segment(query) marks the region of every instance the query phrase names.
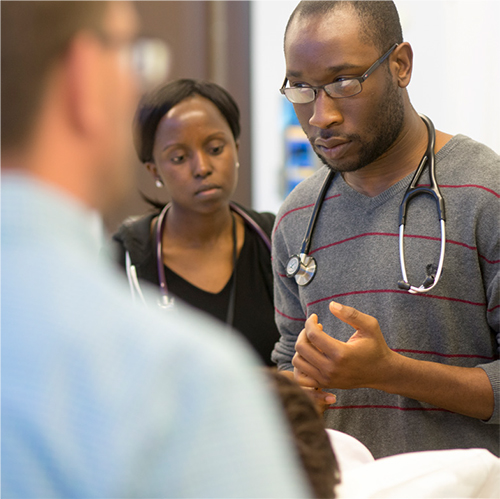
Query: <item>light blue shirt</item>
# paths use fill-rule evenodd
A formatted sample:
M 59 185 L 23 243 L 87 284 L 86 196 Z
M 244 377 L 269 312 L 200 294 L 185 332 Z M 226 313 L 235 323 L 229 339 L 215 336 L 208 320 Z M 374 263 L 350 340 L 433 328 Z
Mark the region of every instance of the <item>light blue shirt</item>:
M 266 389 L 260 369 L 251 351 L 234 335 L 220 330 L 210 319 L 182 306 L 167 315 L 133 306 L 124 278 L 99 259 L 99 241 L 93 234 L 94 218 L 89 211 L 61 192 L 19 175 L 2 175 L 2 314 L 1 318 L 2 432 L 1 436 L 2 498 L 58 498 L 199 497 L 306 497 L 310 495 L 276 402 Z

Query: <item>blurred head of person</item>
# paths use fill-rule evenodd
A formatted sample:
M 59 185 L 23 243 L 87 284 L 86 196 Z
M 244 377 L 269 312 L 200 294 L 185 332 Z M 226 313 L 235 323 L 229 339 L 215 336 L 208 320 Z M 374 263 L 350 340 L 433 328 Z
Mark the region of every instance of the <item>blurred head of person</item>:
M 286 419 L 288 420 L 295 447 L 316 498 L 335 498 L 335 487 L 340 481 L 339 467 L 322 419 L 316 408 L 314 403 L 299 384 L 275 370 L 268 370 L 268 375 L 271 381 L 271 385 L 282 405 Z
M 30 1 L 24 2 L 2 2 L 2 63 L 2 163 L 10 170 L 15 169 L 29 173 L 64 190 L 90 207 L 105 212 L 122 199 L 132 184 L 131 152 L 129 146 L 131 139 L 130 125 L 137 100 L 137 82 L 132 66 L 132 52 L 138 24 L 134 8 L 129 2 Z
M 189 79 L 180 79 L 158 88 L 143 97 L 137 110 L 134 123 L 135 133 L 135 146 L 139 158 L 146 166 L 152 175 L 158 186 L 164 186 L 176 210 L 203 213 L 222 208 L 226 208 L 236 187 L 238 176 L 238 147 L 240 132 L 240 114 L 237 104 L 227 91 L 215 83 Z

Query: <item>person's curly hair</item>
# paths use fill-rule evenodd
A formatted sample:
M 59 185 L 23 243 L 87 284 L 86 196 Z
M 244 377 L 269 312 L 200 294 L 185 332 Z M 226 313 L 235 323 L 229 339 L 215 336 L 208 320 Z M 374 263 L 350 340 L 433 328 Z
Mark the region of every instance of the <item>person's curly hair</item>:
M 313 402 L 301 387 L 291 379 L 281 374 L 277 371 L 268 371 L 272 379 L 274 388 L 278 395 L 284 409 L 285 415 L 289 422 L 296 449 L 309 479 L 311 486 L 316 498 L 335 498 L 334 488 L 340 481 L 339 467 L 322 420 Z

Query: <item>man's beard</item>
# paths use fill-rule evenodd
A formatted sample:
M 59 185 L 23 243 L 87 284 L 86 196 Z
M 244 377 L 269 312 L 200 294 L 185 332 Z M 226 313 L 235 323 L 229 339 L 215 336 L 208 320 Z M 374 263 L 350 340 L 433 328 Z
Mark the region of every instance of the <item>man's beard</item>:
M 405 109 L 404 108 L 403 97 L 398 93 L 396 85 L 391 82 L 388 77 L 387 86 L 387 92 L 385 97 L 380 103 L 378 109 L 375 113 L 376 118 L 372 126 L 373 138 L 368 141 L 363 141 L 359 134 L 342 135 L 342 137 L 354 143 L 360 144 L 359 154 L 357 158 L 349 162 L 345 162 L 340 167 L 341 161 L 325 159 L 316 149 L 312 143 L 314 151 L 320 159 L 326 166 L 334 171 L 341 172 L 351 172 L 356 171 L 375 161 L 389 149 L 398 137 L 403 127 Z M 334 135 L 328 130 L 322 130 L 321 137 L 325 139 Z

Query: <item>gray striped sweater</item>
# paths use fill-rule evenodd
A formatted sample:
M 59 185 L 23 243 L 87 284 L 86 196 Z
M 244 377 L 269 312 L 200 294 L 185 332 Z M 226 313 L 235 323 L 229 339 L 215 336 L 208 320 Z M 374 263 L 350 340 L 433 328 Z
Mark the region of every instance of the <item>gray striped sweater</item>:
M 312 240 L 311 253 L 317 261 L 318 272 L 309 286 L 300 287 L 285 275 L 285 267 L 290 256 L 299 252 L 315 201 L 327 171 L 325 166 L 299 185 L 286 199 L 276 219 L 273 237 L 273 267 L 275 282 L 275 315 L 281 337 L 272 354 L 280 369 L 290 369 L 296 339 L 309 315 L 316 312 L 326 332 L 345 342 L 353 333 L 353 329 L 331 315 L 327 305 L 333 299 L 377 318 L 388 346 L 404 355 L 423 360 L 467 367 L 480 366 L 485 370 L 493 386 L 495 397 L 494 415 L 486 422 L 449 412 L 418 401 L 372 389 L 332 390 L 337 396 L 337 403 L 324 412 L 327 426 L 350 434 L 362 441 L 377 458 L 404 452 L 437 449 L 483 447 L 499 455 L 500 391 L 499 331 L 500 309 L 500 157 L 488 148 L 464 136 L 456 135 L 436 155 L 437 179 L 445 200 L 447 218 L 446 251 L 443 275 L 438 285 L 426 295 L 412 295 L 399 289 L 396 282 L 401 279 L 398 245 L 398 208 L 412 175 L 405 178 L 378 196 L 370 198 L 354 191 L 337 174 L 325 198 Z M 438 264 L 440 233 L 434 201 L 428 196 L 420 196 L 412 201 L 408 210 L 405 245 L 409 281 L 418 285 L 425 279 L 427 265 Z M 420 183 L 429 183 L 425 171 Z

